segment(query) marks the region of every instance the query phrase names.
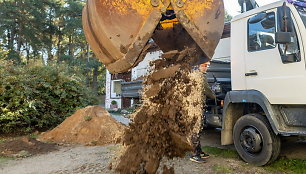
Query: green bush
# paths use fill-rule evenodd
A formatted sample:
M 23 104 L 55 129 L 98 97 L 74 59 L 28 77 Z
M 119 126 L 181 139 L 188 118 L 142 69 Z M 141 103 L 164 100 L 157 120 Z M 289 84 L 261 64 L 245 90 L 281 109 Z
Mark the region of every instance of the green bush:
M 47 130 L 61 123 L 65 118 L 73 113 L 77 108 L 81 108 L 89 105 L 96 104 L 96 98 L 90 90 L 85 84 L 85 78 L 80 73 L 68 71 L 69 69 L 66 65 L 56 66 L 28 65 L 26 66 L 15 66 L 9 62 L 0 61 L 0 133 L 27 133 L 36 130 Z

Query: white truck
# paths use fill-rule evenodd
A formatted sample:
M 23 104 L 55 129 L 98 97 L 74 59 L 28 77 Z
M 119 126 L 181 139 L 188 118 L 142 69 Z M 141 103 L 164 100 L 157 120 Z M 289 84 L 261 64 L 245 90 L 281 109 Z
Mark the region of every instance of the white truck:
M 268 164 L 277 158 L 280 152 L 281 143 L 280 136 L 306 136 L 306 59 L 305 55 L 306 35 L 306 5 L 305 0 L 282 0 L 259 8 L 255 0 L 238 0 L 242 7 L 242 13 L 234 18 L 231 22 L 231 29 L 227 35 L 232 35 L 220 42 L 208 73 L 208 79 L 217 96 L 216 100 L 207 102 L 206 124 L 222 128 L 222 145 L 234 144 L 241 158 L 247 162 L 260 166 Z M 83 12 L 84 30 L 88 40 L 96 54 L 112 73 L 124 72 L 136 66 L 143 58 L 142 52 L 147 49 L 148 41 L 151 37 L 163 52 L 176 49 L 181 50 L 187 46 L 196 44 L 206 61 L 211 58 L 222 33 L 223 17 L 223 0 L 208 0 L 204 1 L 194 0 L 157 0 L 143 1 L 125 0 L 124 3 L 114 4 L 106 0 L 89 0 Z M 141 83 L 123 84 L 122 96 L 134 96 Z M 231 48 L 227 55 L 221 55 L 227 48 Z M 223 57 L 230 57 L 230 62 L 223 61 Z
M 280 140 L 281 136 L 306 136 L 306 59 L 305 55 L 306 49 L 306 1 L 301 1 L 283 0 L 268 5 L 252 9 L 241 14 L 233 18 L 231 22 L 230 53 L 231 63 L 212 62 L 208 75 L 209 82 L 217 95 L 217 101 L 209 101 L 208 106 L 206 122 L 210 125 L 222 128 L 221 137 L 222 145 L 229 145 L 234 144 L 237 151 L 242 159 L 247 162 L 258 166 L 262 166 L 271 163 L 279 156 L 281 144 Z M 244 1 L 241 6 L 246 9 L 250 1 Z M 231 72 L 231 77 L 225 74 Z M 227 87 L 230 82 L 232 87 Z
M 221 128 L 221 141 L 222 145 L 229 145 L 234 144 L 237 151 L 242 159 L 247 162 L 259 166 L 267 165 L 278 158 L 280 152 L 282 136 L 299 136 L 306 137 L 306 59 L 305 55 L 306 35 L 306 6 L 304 2 L 300 1 L 295 5 L 284 0 L 260 7 L 252 8 L 257 4 L 252 1 L 244 1 L 238 0 L 246 11 L 232 19 L 231 24 L 226 24 L 222 39 L 219 44 L 216 50 L 207 73 L 209 84 L 217 96 L 216 100 L 206 100 L 207 107 L 205 123 L 206 126 Z M 124 93 L 131 94 L 140 95 L 136 92 L 142 86 L 140 81 L 124 83 Z

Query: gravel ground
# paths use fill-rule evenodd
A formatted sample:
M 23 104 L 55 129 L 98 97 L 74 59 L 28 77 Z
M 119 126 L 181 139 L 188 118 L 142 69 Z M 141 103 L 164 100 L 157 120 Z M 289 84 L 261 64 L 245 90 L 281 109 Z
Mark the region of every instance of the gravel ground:
M 110 163 L 116 164 L 114 157 L 118 156 L 122 148 L 120 145 L 108 145 L 110 146 L 90 147 L 62 147 L 59 151 L 19 160 L 14 160 L 7 162 L 0 167 L 1 174 L 114 174 L 115 172 L 110 169 Z M 172 161 L 168 161 L 164 160 L 163 163 L 169 166 L 174 166 L 176 174 L 187 174 L 191 173 L 200 174 L 204 172 L 208 174 L 219 173 L 242 173 L 262 174 L 269 173 L 260 168 L 252 167 L 246 165 L 242 162 L 238 160 L 232 159 L 215 158 L 213 157 L 204 164 L 197 164 L 189 161 L 188 157 L 181 159 L 175 159 Z
M 89 147 L 91 146 L 83 147 L 62 147 L 59 151 L 46 154 L 18 160 L 9 161 L 4 164 L 0 167 L 0 173 L 3 174 L 64 174 L 68 173 L 79 174 L 88 174 L 111 173 L 108 168 L 110 162 L 114 156 L 121 146 L 115 145 L 109 145 L 111 146 L 95 147 Z
M 110 113 L 113 117 L 115 119 L 119 122 L 128 126 L 129 123 L 131 122 L 130 119 L 129 119 L 125 117 L 121 115 L 123 114 L 111 113 Z
M 90 146 L 61 146 L 58 152 L 57 151 L 46 154 L 34 156 L 27 158 L 15 160 L 9 160 L 5 162 L 1 161 L 0 157 L 0 174 L 114 174 L 115 172 L 109 169 L 116 165 L 116 159 L 121 153 L 124 148 L 120 145 L 110 145 L 108 146 L 98 146 L 94 147 Z M 265 174 L 271 173 L 261 168 L 248 165 L 238 159 L 234 159 L 218 158 L 213 156 L 204 164 L 199 164 L 189 161 L 187 156 L 182 159 L 175 159 L 171 161 L 164 160 L 162 166 L 165 164 L 169 166 L 174 166 L 176 174 L 191 174 L 189 173 L 198 174 L 220 174 L 226 173 L 239 174 Z M 306 142 L 293 143 L 288 141 L 283 145 L 281 156 L 284 156 L 297 158 L 306 158 Z M 210 146 L 233 149 L 233 146 L 220 146 L 220 132 L 215 130 L 208 130 L 202 137 L 201 141 L 203 146 Z

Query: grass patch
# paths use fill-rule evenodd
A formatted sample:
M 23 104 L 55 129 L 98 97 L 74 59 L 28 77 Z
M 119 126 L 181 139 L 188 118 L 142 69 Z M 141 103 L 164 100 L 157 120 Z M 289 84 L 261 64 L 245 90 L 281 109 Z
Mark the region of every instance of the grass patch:
M 292 159 L 283 158 L 279 159 L 268 166 L 267 166 L 263 168 L 269 171 L 276 172 L 274 171 L 279 171 L 287 173 L 301 174 L 305 174 L 306 172 L 306 160 L 298 159 Z
M 0 138 L 0 144 L 5 142 L 7 140 Z
M 112 146 L 108 146 L 107 149 L 111 151 L 117 151 L 123 147 L 120 145 L 110 145 Z
M 8 161 L 12 160 L 16 159 L 12 157 L 8 157 L 6 156 L 0 155 L 0 164 L 2 164 Z
M 226 166 L 220 165 L 214 165 L 212 168 L 214 172 L 220 174 L 231 173 L 232 171 L 232 169 Z
M 98 143 L 97 141 L 92 141 L 91 144 L 92 145 L 96 146 Z
M 39 135 L 38 133 L 31 133 L 33 134 L 29 134 L 28 137 L 30 138 L 37 139 Z
M 110 109 L 108 110 L 107 111 L 112 114 L 116 114 L 121 115 L 121 109 L 115 110 L 117 111 L 113 110 Z
M 206 146 L 202 148 L 204 152 L 206 152 L 217 157 L 228 158 L 239 158 L 239 157 L 236 151 L 234 150 L 226 149 L 222 149 L 214 147 L 213 147 Z
M 279 173 L 279 172 L 291 174 L 306 174 L 306 160 L 298 159 L 293 159 L 281 158 L 269 165 L 262 168 L 264 169 L 271 172 L 272 173 Z M 206 147 L 203 147 L 204 152 L 206 152 L 216 157 L 227 158 L 239 158 L 239 156 L 235 150 L 224 149 L 220 149 L 215 147 L 204 146 Z M 214 167 L 213 165 L 213 170 L 217 173 L 232 173 L 231 169 L 221 165 L 215 165 Z M 244 163 L 246 166 L 250 166 L 248 164 Z
M 84 120 L 88 122 L 92 120 L 92 117 L 88 115 L 86 116 L 84 116 Z

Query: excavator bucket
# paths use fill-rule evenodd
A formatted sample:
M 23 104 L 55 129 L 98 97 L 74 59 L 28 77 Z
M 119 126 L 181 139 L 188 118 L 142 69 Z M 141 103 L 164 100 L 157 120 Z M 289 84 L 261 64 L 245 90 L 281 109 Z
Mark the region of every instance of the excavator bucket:
M 83 10 L 83 26 L 86 37 L 92 49 L 98 58 L 106 65 L 108 70 L 112 73 L 117 73 L 126 72 L 137 65 L 143 59 L 147 49 L 149 48 L 148 42 L 152 37 L 162 51 L 177 50 L 181 50 L 192 45 L 196 45 L 206 58 L 211 58 L 222 34 L 224 23 L 224 9 L 222 0 L 89 0 Z

